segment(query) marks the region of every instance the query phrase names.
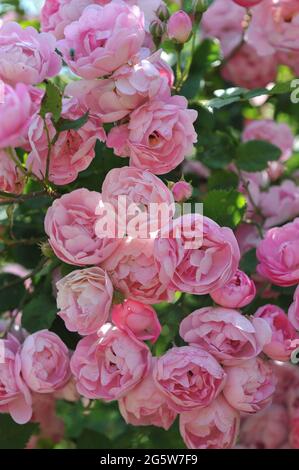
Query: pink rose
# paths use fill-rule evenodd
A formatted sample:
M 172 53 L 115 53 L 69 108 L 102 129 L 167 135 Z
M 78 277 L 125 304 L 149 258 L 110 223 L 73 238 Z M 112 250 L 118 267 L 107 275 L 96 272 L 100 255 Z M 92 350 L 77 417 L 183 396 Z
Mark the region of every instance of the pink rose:
M 298 411 L 295 417 L 291 420 L 290 428 L 290 442 L 293 449 L 299 449 L 299 411 Z
M 171 40 L 175 40 L 178 43 L 183 43 L 187 42 L 191 35 L 192 31 L 192 22 L 188 14 L 185 11 L 181 10 L 172 14 L 167 23 L 167 32 L 168 36 Z
M 145 239 L 141 238 L 130 239 L 130 237 L 122 240 L 118 247 L 102 265 L 105 270 L 107 270 L 112 280 L 114 287 L 122 292 L 128 298 L 147 304 L 159 303 L 163 301 L 172 301 L 174 292 L 168 288 L 169 282 L 169 274 L 165 274 L 161 266 L 161 258 L 155 255 L 155 240 L 150 238 Z M 173 269 L 172 260 L 164 258 L 164 267 L 168 262 L 169 270 Z
M 235 444 L 238 433 L 240 419 L 237 411 L 230 407 L 222 395 L 207 407 L 201 409 L 197 409 L 187 412 L 183 412 L 180 416 L 180 433 L 186 445 L 189 449 L 223 449 L 232 448 Z
M 169 400 L 172 408 L 178 412 L 187 411 L 196 408 L 201 408 L 209 406 L 219 394 L 224 386 L 226 375 L 223 370 L 214 357 L 204 350 L 198 347 L 186 346 L 182 347 L 174 347 L 166 352 L 163 356 L 159 357 L 154 367 L 153 374 L 154 379 L 158 387 L 165 395 Z
M 241 223 L 237 228 L 235 235 L 242 255 L 252 249 L 257 247 L 259 243 L 261 238 L 260 237 L 256 227 L 252 225 L 244 223 Z
M 254 283 L 243 271 L 237 270 L 234 276 L 229 282 L 219 289 L 215 290 L 211 294 L 212 299 L 218 304 L 224 307 L 233 308 L 240 308 L 244 307 L 250 303 L 255 298 L 256 292 L 256 288 Z
M 105 132 L 102 127 L 101 122 L 94 116 L 89 116 L 87 123 L 77 130 L 69 130 L 61 132 L 57 140 L 51 148 L 49 171 L 49 180 L 57 185 L 63 185 L 71 183 L 77 178 L 79 173 L 87 168 L 95 156 L 95 146 L 97 139 L 101 141 L 105 141 Z M 48 154 L 48 139 L 43 120 L 40 116 L 36 116 L 29 129 L 29 139 L 31 146 L 31 151 L 26 162 L 27 168 L 31 171 L 39 178 L 45 178 Z M 75 100 L 65 100 L 62 115 L 64 119 L 74 120 L 79 118 L 85 114 L 86 109 L 80 107 Z M 53 140 L 56 134 L 56 131 L 49 114 L 46 119 L 50 139 Z
M 252 16 L 246 36 L 246 39 L 249 44 L 256 48 L 257 53 L 261 56 L 266 56 L 280 51 L 284 52 L 293 51 L 299 51 L 299 39 L 297 34 L 299 23 L 299 5 L 297 0 L 280 0 L 279 2 L 271 0 L 264 0 L 257 7 L 252 10 Z
M 258 4 L 259 2 L 260 4 L 262 0 L 232 0 L 239 5 L 244 7 L 249 8 Z
M 49 242 L 57 257 L 66 263 L 81 266 L 96 264 L 100 263 L 113 253 L 120 241 L 112 238 L 99 238 L 99 230 L 95 234 L 95 227 L 98 220 L 96 213 L 102 194 L 82 188 L 73 191 L 64 195 L 60 198 L 55 200 L 51 207 L 48 209 L 45 220 L 45 230 L 49 238 Z
M 50 440 L 56 443 L 60 442 L 64 437 L 65 433 L 64 424 L 63 420 L 57 416 L 56 409 L 56 402 L 54 396 L 51 394 L 45 394 L 35 393 L 33 396 L 33 411 L 32 422 L 39 423 L 39 432 L 38 436 L 33 436 L 30 438 L 29 445 L 27 444 L 26 448 L 36 448 L 37 446 L 36 438 L 38 437 L 38 439 Z
M 124 332 L 108 323 L 107 323 L 96 334 L 85 337 L 79 342 L 71 360 L 71 369 L 77 381 L 77 388 L 79 393 L 88 398 L 93 399 L 102 399 L 107 401 L 118 400 L 124 396 L 140 382 L 147 373 L 150 363 L 150 351 L 144 343 L 134 340 Z
M 296 330 L 299 330 L 299 285 L 294 292 L 293 302 L 290 306 L 288 312 L 288 317 L 291 323 Z
M 187 214 L 175 220 L 169 232 L 162 230 L 161 238 L 156 239 L 155 250 L 157 258 L 160 259 L 162 268 L 171 279 L 170 288 L 176 290 L 193 294 L 202 295 L 207 294 L 219 288 L 229 282 L 236 272 L 239 263 L 240 255 L 238 244 L 231 229 L 225 227 L 221 227 L 209 218 L 196 214 L 191 215 L 191 217 Z M 181 232 L 179 236 L 176 235 L 177 231 Z M 170 268 L 170 262 L 174 265 Z M 169 261 L 167 265 L 165 258 Z
M 245 9 L 231 1 L 223 0 L 215 0 L 213 3 L 204 14 L 201 24 L 202 28 L 203 37 L 214 37 L 220 40 L 222 52 L 225 57 L 231 54 L 234 49 L 241 44 L 243 32 L 243 23 L 246 11 Z
M 77 332 L 81 335 L 88 335 L 96 332 L 108 320 L 113 294 L 113 289 L 112 284 L 106 272 L 97 266 L 85 269 L 73 271 L 65 277 L 57 282 L 57 307 L 61 310 L 57 313 L 64 321 L 68 330 Z
M 127 395 L 119 400 L 119 408 L 122 415 L 126 422 L 135 426 L 146 426 L 153 425 L 168 430 L 172 425 L 176 417 L 176 412 L 171 409 L 165 396 L 157 387 L 152 376 L 152 368 L 140 383 L 135 386 Z M 158 359 L 154 358 L 152 360 L 152 367 Z
M 125 331 L 128 335 L 141 341 L 150 341 L 155 344 L 161 332 L 162 327 L 161 326 L 155 310 L 150 306 L 128 299 L 121 304 L 115 305 L 112 310 L 112 322 L 121 330 Z
M 288 416 L 286 410 L 283 406 L 275 404 L 251 416 L 249 416 L 241 423 L 240 436 L 241 442 L 247 445 L 251 445 L 255 448 L 264 449 L 276 449 L 283 445 L 288 440 Z
M 6 340 L 0 339 L 0 412 L 9 413 L 15 422 L 19 424 L 25 424 L 31 419 L 32 413 L 32 400 L 30 392 L 23 380 L 21 374 L 20 343 L 14 336 L 9 334 Z
M 32 390 L 39 393 L 51 393 L 61 388 L 67 383 L 70 378 L 69 352 L 67 347 L 57 335 L 47 330 L 41 330 L 27 337 L 24 342 L 20 354 L 22 375 L 28 387 Z
M 117 2 L 112 2 L 104 6 L 96 5 L 91 5 L 86 7 L 78 21 L 76 21 L 67 26 L 64 31 L 65 39 L 58 41 L 58 47 L 63 55 L 64 59 L 74 73 L 84 78 L 89 79 L 98 78 L 110 74 L 120 67 L 128 62 L 138 51 L 142 45 L 145 36 L 143 16 L 138 7 L 130 7 L 120 0 Z
M 289 361 L 292 351 L 298 347 L 299 347 L 299 337 L 284 311 L 276 305 L 267 304 L 259 308 L 254 315 L 255 318 L 262 318 L 267 322 L 271 329 L 272 334 L 271 341 L 264 345 L 263 352 L 273 360 L 282 361 Z
M 193 144 L 197 141 L 197 136 L 192 123 L 197 119 L 197 111 L 187 109 L 187 101 L 184 97 L 178 96 L 173 96 L 165 100 L 156 99 L 145 104 L 131 113 L 129 123 L 113 128 L 108 135 L 107 146 L 114 149 L 116 155 L 130 157 L 130 165 L 143 169 L 149 169 L 152 173 L 159 174 L 165 174 L 177 167 L 183 161 L 184 157 L 190 154 L 193 148 Z
M 0 159 L 1 163 L 0 168 L 0 190 L 5 192 L 17 194 L 21 194 L 23 190 L 25 182 L 25 178 L 22 172 L 17 166 L 15 162 L 12 159 L 8 152 L 4 150 L 0 150 Z
M 299 215 L 299 188 L 292 180 L 285 180 L 278 186 L 271 186 L 267 192 L 263 192 L 260 202 L 260 208 L 265 219 L 264 227 L 268 228 L 282 224 L 290 220 Z
M 160 58 L 161 50 L 150 56 L 148 49 L 141 49 L 140 53 L 135 57 L 131 59 L 130 63 L 119 68 L 110 78 L 99 80 L 82 80 L 69 83 L 66 88 L 65 93 L 70 96 L 76 97 L 82 105 L 100 118 L 104 122 L 115 122 L 123 118 L 148 100 L 154 98 L 155 96 L 166 97 L 170 96 L 170 88 L 173 83 L 173 74 L 172 69 Z
M 275 377 L 272 368 L 268 364 L 268 363 L 259 358 L 254 358 L 233 367 L 226 367 L 227 379 L 224 387 L 223 394 L 230 405 L 237 410 L 247 413 L 255 413 L 266 407 L 270 402 L 275 389 Z
M 4 85 L 4 99 L 3 104 L 0 98 L 0 120 L 2 124 L 0 128 L 0 147 L 14 147 L 23 146 L 26 142 L 29 127 L 33 117 L 40 105 L 43 93 L 41 90 L 20 83 L 14 88 L 8 85 Z
M 177 182 L 173 184 L 172 188 L 171 188 L 175 201 L 179 203 L 184 202 L 191 198 L 193 192 L 193 188 L 191 184 L 187 182 L 182 180 Z
M 56 45 L 56 40 L 50 33 L 39 33 L 34 27 L 28 27 L 24 29 L 17 23 L 13 22 L 7 22 L 0 29 L 0 78 L 5 82 L 13 85 L 20 82 L 27 84 L 37 84 L 41 82 L 46 78 L 53 77 L 59 73 L 61 66 L 61 59 L 55 51 Z
M 276 227 L 271 229 L 267 232 L 265 237 L 260 243 L 257 250 L 257 257 L 260 263 L 257 268 L 258 273 L 265 278 L 270 280 L 273 284 L 281 286 L 291 286 L 297 284 L 299 281 L 299 242 L 298 238 L 299 222 L 299 217 L 292 222 L 280 227 Z
M 221 70 L 221 74 L 225 80 L 244 88 L 253 89 L 261 87 L 265 87 L 270 83 L 275 81 L 277 73 L 278 63 L 277 58 L 273 55 L 265 56 L 263 59 L 263 68 L 260 67 L 260 57 L 254 48 L 245 43 L 239 48 L 235 52 L 224 65 Z
M 238 312 L 230 309 L 209 307 L 205 307 L 197 310 L 182 320 L 180 327 L 180 336 L 188 343 L 194 346 L 199 346 L 206 350 L 216 358 L 221 363 L 227 365 L 233 365 L 238 364 L 255 357 L 260 354 L 265 344 L 269 342 L 271 338 L 271 331 L 266 321 L 261 319 L 253 319 L 252 322 Z

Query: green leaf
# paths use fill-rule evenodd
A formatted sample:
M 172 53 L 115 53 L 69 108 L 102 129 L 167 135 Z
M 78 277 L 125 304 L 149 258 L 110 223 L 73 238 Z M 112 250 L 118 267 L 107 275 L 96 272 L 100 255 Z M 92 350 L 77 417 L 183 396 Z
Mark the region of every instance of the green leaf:
M 209 190 L 220 189 L 236 189 L 238 186 L 238 177 L 235 173 L 225 170 L 217 170 L 212 173 L 212 174 L 208 180 L 208 188 Z
M 234 229 L 242 220 L 246 210 L 246 200 L 243 195 L 235 190 L 212 190 L 203 198 L 203 205 L 204 215 L 209 217 L 222 226 L 226 226 Z
M 112 447 L 112 443 L 110 441 L 104 434 L 88 429 L 84 429 L 84 430 L 79 437 L 77 441 L 77 448 L 80 449 L 107 449 Z
M 299 153 L 296 153 L 284 163 L 287 173 L 290 174 L 294 172 L 295 170 L 299 169 Z
M 4 274 L 0 274 L 0 313 L 11 310 L 17 308 L 26 293 L 25 287 L 23 282 L 20 282 L 20 277 L 11 274 L 7 274 L 3 273 Z
M 29 423 L 24 425 L 20 425 L 16 424 L 8 414 L 0 414 L 0 427 L 1 431 L 0 436 L 0 449 L 24 449 L 29 440 L 33 433 L 37 433 L 38 428 L 38 424 Z
M 75 120 L 70 120 L 62 118 L 61 117 L 56 125 L 56 129 L 59 133 L 60 132 L 71 130 L 78 130 L 85 125 L 88 121 L 89 116 L 89 112 L 86 112 L 84 115 L 79 118 Z
M 264 95 L 268 95 L 269 94 L 269 90 L 265 88 L 259 88 L 257 89 L 256 89 L 248 91 L 244 94 L 244 98 L 249 100 L 250 99 L 260 96 Z
M 230 96 L 232 97 L 220 98 L 215 98 L 209 101 L 207 105 L 212 108 L 216 109 L 220 109 L 230 104 L 241 101 L 240 100 L 240 96 Z
M 54 298 L 50 297 L 43 293 L 38 294 L 40 295 L 35 295 L 30 302 L 26 304 L 23 310 L 22 321 L 22 325 L 25 329 L 31 333 L 35 332 L 42 329 L 49 329 L 56 317 L 57 310 Z
M 47 113 L 51 113 L 53 121 L 57 123 L 60 118 L 62 109 L 62 96 L 60 91 L 58 87 L 51 82 L 47 82 L 45 94 L 42 101 L 40 113 L 41 117 L 45 118 Z
M 277 95 L 281 94 L 290 93 L 292 81 L 287 81 L 289 82 L 282 82 L 275 85 L 269 92 L 270 95 Z
M 269 161 L 274 161 L 279 159 L 281 155 L 281 150 L 276 146 L 268 142 L 260 140 L 252 140 L 247 142 L 241 143 L 237 149 L 236 156 L 236 163 L 239 169 L 250 172 L 255 172 L 260 171 L 266 168 Z
M 215 169 L 220 169 L 224 168 L 233 160 L 235 153 L 235 146 L 231 138 L 227 132 L 220 131 L 216 131 L 212 133 L 206 133 L 199 136 L 199 140 L 197 148 L 197 158 L 204 164 L 210 168 Z
M 240 269 L 246 273 L 246 274 L 250 275 L 256 272 L 256 268 L 258 261 L 256 255 L 256 251 L 255 247 L 244 254 L 241 259 L 240 264 Z

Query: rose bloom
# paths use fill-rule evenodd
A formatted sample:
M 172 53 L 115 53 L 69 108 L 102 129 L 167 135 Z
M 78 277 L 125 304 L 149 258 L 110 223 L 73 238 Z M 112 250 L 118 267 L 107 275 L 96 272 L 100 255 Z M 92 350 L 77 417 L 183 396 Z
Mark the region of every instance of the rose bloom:
M 161 258 L 157 258 L 155 254 L 155 240 L 150 238 L 145 239 L 141 238 L 127 238 L 122 240 L 111 256 L 102 263 L 102 267 L 108 272 L 112 280 L 114 287 L 119 290 L 128 298 L 147 304 L 159 303 L 163 301 L 172 301 L 174 292 L 168 288 L 170 279 L 168 274 L 164 273 L 161 267 Z M 171 264 L 172 260 L 163 260 L 168 263 L 170 271 L 175 268 Z
M 0 150 L 0 159 L 1 163 L 0 168 L 0 190 L 5 192 L 17 194 L 21 194 L 23 190 L 25 182 L 25 178 L 23 173 L 17 166 L 10 156 L 8 152 L 4 150 Z
M 146 236 L 150 236 L 150 232 L 155 232 L 168 223 L 175 213 L 174 201 L 172 193 L 164 183 L 157 177 L 148 171 L 141 170 L 133 167 L 113 168 L 107 175 L 102 186 L 102 196 L 103 202 L 111 204 L 118 219 L 118 225 L 121 225 L 120 218 L 126 216 L 123 228 L 125 233 L 130 236 L 129 224 L 138 214 L 139 228 L 146 230 Z M 165 207 L 166 216 L 165 221 L 160 211 Z M 135 225 L 133 222 L 133 228 L 135 233 Z M 138 236 L 138 232 L 131 235 Z M 141 238 L 145 238 L 141 232 Z
M 8 85 L 4 85 L 4 92 L 3 103 L 0 95 L 0 119 L 1 123 L 0 132 L 0 147 L 16 147 L 23 146 L 26 141 L 29 127 L 34 115 L 39 108 L 42 99 L 43 93 L 41 90 L 19 83 L 14 88 Z
M 288 317 L 291 323 L 296 330 L 299 330 L 299 287 L 297 287 L 294 293 L 293 302 L 290 306 L 288 312 Z
M 276 380 L 272 368 L 268 363 L 259 358 L 254 358 L 233 367 L 226 367 L 225 369 L 227 376 L 223 392 L 226 399 L 231 406 L 240 411 L 247 413 L 255 413 L 266 407 L 270 402 L 275 389 Z
M 97 139 L 101 141 L 105 141 L 105 132 L 98 118 L 89 115 L 88 122 L 77 130 L 74 129 L 60 132 L 57 141 L 51 146 L 51 150 L 49 170 L 49 180 L 57 185 L 65 185 L 70 183 L 77 179 L 79 173 L 87 168 L 95 156 L 95 146 Z M 26 164 L 27 168 L 39 178 L 43 178 L 46 172 L 48 153 L 48 137 L 45 128 L 43 119 L 37 115 L 30 126 L 29 133 L 29 139 L 32 149 L 28 157 Z M 78 119 L 86 113 L 86 109 L 80 107 L 75 100 L 64 100 L 62 115 L 63 119 L 73 120 Z M 46 120 L 50 139 L 53 140 L 56 134 L 55 128 L 51 120 L 51 116 L 47 115 Z
M 130 156 L 130 165 L 138 168 L 150 170 L 153 174 L 164 174 L 169 172 L 178 166 L 183 160 L 187 156 L 192 152 L 193 145 L 197 140 L 197 135 L 194 129 L 193 124 L 197 117 L 197 112 L 193 110 L 187 109 L 188 102 L 183 96 L 173 96 L 166 99 L 158 99 L 150 101 L 132 112 L 129 123 L 115 127 L 110 131 L 107 141 L 107 146 L 114 149 L 114 153 L 119 156 Z
M 289 361 L 291 354 L 299 345 L 299 337 L 284 311 L 276 305 L 267 304 L 259 308 L 254 315 L 255 318 L 261 318 L 268 322 L 272 332 L 271 341 L 263 346 L 263 352 L 273 360 L 282 361 Z
M 276 227 L 268 230 L 265 237 L 260 243 L 257 249 L 257 257 L 260 263 L 257 268 L 257 272 L 262 276 L 269 280 L 274 284 L 280 286 L 291 286 L 299 283 L 299 242 L 298 238 L 299 222 L 299 218 L 297 218 L 292 222 L 280 227 Z
M 134 340 L 124 332 L 108 323 L 101 327 L 97 334 L 91 335 L 84 338 L 79 342 L 73 355 L 71 361 L 71 369 L 77 381 L 77 389 L 80 394 L 87 398 L 94 399 L 102 399 L 108 402 L 119 399 L 123 397 L 140 382 L 147 373 L 150 365 L 150 351 L 144 343 Z
M 278 186 L 270 186 L 269 190 L 263 193 L 260 202 L 260 208 L 265 219 L 264 227 L 268 228 L 282 224 L 290 220 L 299 215 L 299 188 L 292 180 L 285 180 Z
M 160 335 L 162 327 L 161 326 L 155 310 L 150 306 L 128 299 L 121 304 L 114 305 L 112 309 L 112 322 L 120 329 L 126 332 L 128 335 L 141 341 L 150 341 L 154 344 Z
M 150 56 L 150 50 L 142 48 L 138 54 L 130 60 L 130 64 L 122 65 L 110 78 L 99 80 L 82 80 L 69 83 L 65 90 L 66 95 L 76 97 L 81 105 L 100 118 L 102 122 L 112 123 L 120 120 L 147 101 L 157 96 L 162 97 L 170 97 L 170 88 L 173 83 L 173 73 L 171 68 L 160 57 L 162 51 L 158 51 Z
M 221 287 L 231 280 L 237 269 L 240 257 L 239 247 L 231 228 L 221 227 L 210 219 L 197 214 L 189 215 L 187 214 L 175 220 L 169 231 L 162 231 L 160 237 L 155 240 L 155 253 L 161 264 L 161 268 L 171 278 L 170 289 L 200 295 L 207 294 Z
M 0 29 L 0 78 L 6 83 L 13 85 L 21 82 L 30 85 L 41 83 L 45 79 L 57 75 L 60 71 L 62 60 L 55 51 L 56 45 L 56 39 L 49 33 L 39 33 L 34 27 L 28 27 L 24 29 L 17 23 L 13 22 L 7 22 Z
M 64 59 L 74 73 L 86 79 L 98 78 L 110 74 L 120 67 L 128 62 L 138 51 L 142 45 L 145 37 L 143 16 L 138 7 L 134 6 L 130 7 L 120 0 L 117 2 L 112 2 L 104 6 L 96 5 L 91 5 L 86 7 L 78 21 L 76 21 L 67 26 L 64 31 L 65 39 L 58 41 L 58 49 L 62 52 Z
M 85 269 L 73 271 L 65 277 L 57 282 L 57 307 L 61 310 L 57 313 L 64 321 L 68 330 L 77 332 L 81 335 L 88 335 L 96 332 L 108 320 L 113 294 L 113 289 L 112 284 L 106 272 L 97 266 Z
M 237 228 L 235 232 L 235 235 L 242 255 L 249 251 L 250 250 L 257 247 L 260 241 L 260 237 L 256 227 L 252 225 L 244 223 L 241 223 Z
M 223 449 L 232 448 L 235 444 L 238 433 L 240 420 L 239 413 L 230 406 L 221 394 L 220 396 L 207 407 L 186 412 L 181 413 L 180 418 L 180 433 L 186 445 L 189 449 Z
M 119 408 L 122 415 L 126 422 L 135 426 L 146 426 L 153 425 L 168 430 L 172 425 L 177 415 L 170 407 L 167 399 L 163 393 L 158 389 L 153 379 L 152 373 L 152 369 L 157 359 L 152 357 L 152 365 L 147 375 L 124 397 L 119 400 Z
M 237 5 L 233 1 L 221 0 L 215 0 L 213 3 L 204 14 L 201 24 L 202 28 L 203 37 L 214 37 L 220 40 L 222 52 L 225 57 L 229 55 L 242 41 L 243 27 L 243 23 L 246 11 L 245 9 Z
M 260 354 L 265 344 L 269 342 L 271 338 L 271 331 L 266 321 L 261 319 L 254 319 L 251 321 L 237 311 L 223 308 L 205 307 L 195 311 L 182 320 L 180 327 L 180 336 L 188 343 L 194 346 L 198 346 L 206 350 L 216 358 L 221 363 L 227 365 L 235 365 L 255 357 Z
M 276 449 L 283 445 L 288 440 L 288 417 L 286 409 L 280 405 L 273 404 L 265 409 L 251 416 L 246 417 L 241 424 L 240 433 L 240 441 L 246 445 L 251 445 L 255 448 L 264 449 Z
M 246 39 L 249 44 L 256 48 L 257 53 L 261 56 L 266 56 L 280 51 L 285 52 L 299 52 L 299 46 L 298 30 L 299 22 L 299 5 L 297 0 L 280 0 L 279 2 L 271 0 L 263 0 L 257 7 L 252 10 L 252 17 L 246 35 Z
M 57 257 L 65 263 L 81 266 L 96 264 L 100 263 L 114 252 L 120 241 L 112 238 L 99 238 L 100 232 L 95 233 L 95 228 L 98 218 L 96 214 L 97 208 L 101 200 L 101 194 L 84 188 L 80 188 L 64 195 L 58 199 L 56 199 L 48 210 L 45 219 L 45 230 L 49 238 L 49 242 Z
M 0 413 L 9 413 L 15 422 L 19 424 L 25 424 L 31 419 L 32 413 L 32 401 L 31 394 L 21 375 L 21 362 L 19 353 L 21 345 L 19 341 L 12 335 L 9 333 L 7 339 L 0 339 Z
M 158 387 L 170 401 L 171 407 L 178 412 L 187 411 L 196 408 L 205 407 L 210 405 L 220 393 L 224 386 L 226 375 L 223 370 L 214 357 L 204 350 L 198 347 L 185 346 L 183 347 L 174 347 L 166 352 L 163 356 L 159 357 L 155 365 L 153 372 L 154 379 Z
M 233 308 L 240 308 L 244 307 L 250 303 L 254 298 L 256 294 L 256 290 L 254 282 L 246 275 L 243 271 L 237 270 L 233 278 L 229 282 L 219 289 L 216 290 L 211 293 L 211 297 L 215 302 L 224 307 Z
M 293 449 L 299 449 L 299 412 L 298 410 L 296 415 L 292 420 L 291 418 L 290 429 L 290 443 Z
M 221 68 L 221 74 L 225 80 L 244 88 L 253 89 L 261 87 L 265 87 L 270 83 L 275 81 L 277 73 L 278 63 L 275 55 L 271 55 L 263 57 L 263 68 L 260 67 L 260 57 L 254 48 L 245 43 L 241 48 L 237 49 L 233 56 L 229 58 L 228 62 Z
M 258 4 L 259 2 L 260 4 L 262 0 L 232 0 L 236 3 L 241 6 L 248 8 L 252 7 Z
M 30 389 L 39 393 L 51 393 L 61 388 L 67 383 L 70 378 L 69 352 L 67 347 L 57 335 L 47 330 L 41 330 L 27 337 L 24 342 L 20 353 L 21 363 L 21 370 L 23 378 Z

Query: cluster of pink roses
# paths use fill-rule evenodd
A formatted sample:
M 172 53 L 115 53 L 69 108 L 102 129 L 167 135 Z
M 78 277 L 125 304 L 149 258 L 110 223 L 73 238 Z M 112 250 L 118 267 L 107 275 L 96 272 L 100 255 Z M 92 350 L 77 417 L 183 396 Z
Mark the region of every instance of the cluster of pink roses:
M 299 5 L 297 0 L 262 0 L 258 1 L 234 0 L 215 0 L 212 5 L 203 16 L 203 33 L 205 37 L 214 37 L 219 39 L 225 60 L 222 70 L 222 74 L 225 79 L 239 86 L 251 89 L 265 86 L 274 81 L 278 70 L 278 65 L 283 64 L 289 66 L 297 75 L 298 71 L 299 43 L 297 33 L 299 21 Z M 250 8 L 249 15 L 246 8 Z M 263 67 L 260 66 L 262 59 Z

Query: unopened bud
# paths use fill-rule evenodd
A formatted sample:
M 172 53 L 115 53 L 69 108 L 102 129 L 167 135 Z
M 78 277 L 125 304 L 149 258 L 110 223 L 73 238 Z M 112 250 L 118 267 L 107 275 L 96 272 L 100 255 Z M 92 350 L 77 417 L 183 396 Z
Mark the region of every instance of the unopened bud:
M 161 4 L 157 10 L 156 13 L 157 17 L 163 22 L 168 20 L 170 16 L 169 10 L 165 4 Z
M 193 12 L 196 16 L 196 14 L 201 14 L 205 12 L 208 8 L 210 3 L 208 0 L 193 0 Z
M 173 184 L 171 188 L 174 198 L 176 202 L 181 203 L 186 201 L 191 198 L 193 190 L 192 186 L 187 182 L 183 180 L 182 180 Z
M 47 258 L 55 258 L 55 255 L 49 243 L 47 242 L 43 242 L 42 244 L 41 242 L 40 248 L 43 255 Z
M 154 42 L 157 48 L 160 45 L 162 37 L 165 32 L 165 25 L 158 19 L 153 21 L 152 21 L 149 27 L 150 32 L 152 36 Z
M 192 32 L 192 22 L 188 14 L 181 10 L 174 13 L 170 18 L 167 24 L 167 30 L 169 38 L 174 40 L 178 43 L 182 44 L 188 41 Z

